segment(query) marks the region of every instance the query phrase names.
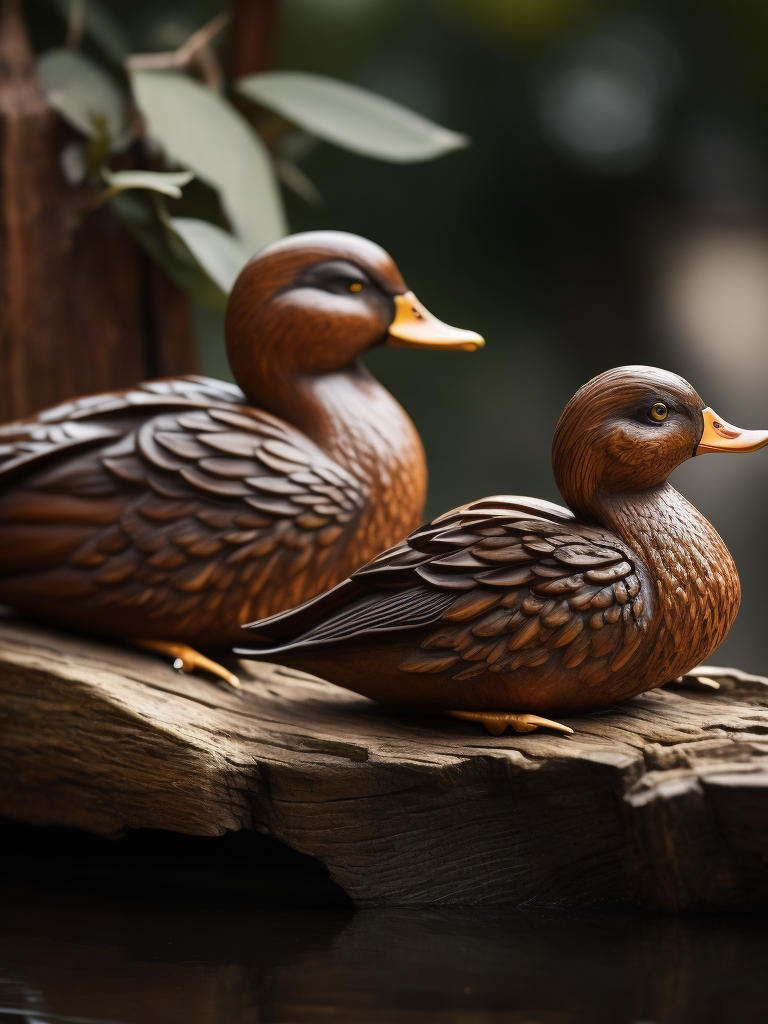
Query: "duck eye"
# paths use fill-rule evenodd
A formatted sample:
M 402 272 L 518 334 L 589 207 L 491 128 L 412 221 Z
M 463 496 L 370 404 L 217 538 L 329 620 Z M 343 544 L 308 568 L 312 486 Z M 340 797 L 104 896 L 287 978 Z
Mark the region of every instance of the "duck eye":
M 653 405 L 650 410 L 650 414 L 652 419 L 657 422 L 662 422 L 668 417 L 668 408 L 664 403 L 658 402 Z
M 349 289 L 352 292 L 359 292 L 363 287 L 362 283 L 358 282 L 354 282 L 350 284 Z

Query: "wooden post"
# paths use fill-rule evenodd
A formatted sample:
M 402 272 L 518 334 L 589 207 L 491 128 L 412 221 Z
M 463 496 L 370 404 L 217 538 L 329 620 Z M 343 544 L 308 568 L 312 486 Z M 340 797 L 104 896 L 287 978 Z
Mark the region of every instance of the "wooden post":
M 232 18 L 229 23 L 222 51 L 222 62 L 227 77 L 231 79 L 269 69 L 274 64 L 278 22 L 278 0 L 236 0 L 232 5 Z
M 195 371 L 196 363 L 193 330 L 186 297 L 153 266 L 106 208 L 88 216 L 85 209 L 92 193 L 88 185 L 74 188 L 65 183 L 59 155 L 72 133 L 48 105 L 34 62 L 17 0 L 0 0 L 0 422 L 17 418 L 75 395 L 127 386 L 149 376 Z

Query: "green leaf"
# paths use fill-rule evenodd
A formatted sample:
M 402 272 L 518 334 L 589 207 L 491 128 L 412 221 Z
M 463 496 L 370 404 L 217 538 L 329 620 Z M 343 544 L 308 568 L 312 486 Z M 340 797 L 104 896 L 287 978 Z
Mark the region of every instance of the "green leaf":
M 102 177 L 115 193 L 131 189 L 148 189 L 162 193 L 179 200 L 182 196 L 181 187 L 189 183 L 194 177 L 194 172 L 190 171 L 178 172 L 158 172 L 142 170 L 122 170 L 113 172 L 104 166 L 101 171 Z
M 412 162 L 432 159 L 469 144 L 467 137 L 440 126 L 396 103 L 356 86 L 324 76 L 302 72 L 287 72 L 275 71 L 246 76 L 235 81 L 234 88 L 243 95 L 278 113 L 306 131 L 359 154 L 393 162 Z
M 172 159 L 194 170 L 200 178 L 218 190 L 224 210 L 234 230 L 248 251 L 254 252 L 285 234 L 286 226 L 281 198 L 268 151 L 242 115 L 217 93 L 185 75 L 176 72 L 134 71 L 131 76 L 136 101 L 146 119 L 149 132 L 163 147 Z
M 222 310 L 226 304 L 226 295 L 201 268 L 179 236 L 172 228 L 159 196 L 155 193 L 131 191 L 118 194 L 111 200 L 110 207 L 122 224 L 155 262 L 163 269 L 174 282 L 189 293 L 204 307 Z
M 297 164 L 287 158 L 276 158 L 275 163 L 276 172 L 280 181 L 308 204 L 316 207 L 323 206 L 323 196 L 317 187 Z
M 216 225 L 200 219 L 176 217 L 170 218 L 169 222 L 174 231 L 179 235 L 199 264 L 225 295 L 229 294 L 238 275 L 252 254 L 233 236 Z
M 110 156 L 111 146 L 109 131 L 105 117 L 100 114 L 93 114 L 91 118 L 94 134 L 89 140 L 86 150 L 86 175 L 91 178 L 97 175 Z
M 130 141 L 127 125 L 125 98 L 113 79 L 94 62 L 80 52 L 66 49 L 56 49 L 45 52 L 37 61 L 37 69 L 46 89 L 48 101 L 70 124 L 88 138 L 96 139 L 106 130 L 110 150 L 114 152 L 124 148 Z

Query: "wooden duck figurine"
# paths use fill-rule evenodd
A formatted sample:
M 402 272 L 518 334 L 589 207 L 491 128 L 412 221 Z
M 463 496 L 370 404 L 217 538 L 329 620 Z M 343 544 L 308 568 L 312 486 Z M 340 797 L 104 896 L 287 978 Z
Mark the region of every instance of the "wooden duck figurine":
M 375 345 L 473 350 L 484 343 L 479 334 L 449 327 L 432 316 L 409 291 L 391 257 L 376 244 L 352 234 L 328 231 L 292 235 L 264 249 L 244 268 L 234 287 L 226 313 L 227 353 L 238 386 L 197 376 L 151 381 L 123 391 L 81 398 L 0 428 L 0 602 L 54 623 L 139 643 L 175 656 L 177 669 L 207 668 L 236 684 L 233 675 L 189 646 L 229 647 L 240 638 L 240 624 L 289 608 L 334 585 L 374 554 L 408 534 L 421 520 L 427 478 L 419 435 L 403 409 L 361 364 L 358 357 Z
M 592 711 L 674 680 L 711 655 L 725 637 L 739 609 L 740 585 L 732 558 L 713 526 L 666 480 L 673 469 L 697 453 L 753 451 L 768 444 L 768 431 L 741 431 L 718 417 L 683 378 L 659 369 L 633 365 L 605 372 L 581 388 L 568 404 L 557 425 L 552 445 L 555 479 L 569 509 L 533 498 L 498 496 L 474 502 L 443 515 L 364 566 L 336 588 L 298 608 L 247 626 L 259 645 L 236 653 L 306 670 L 372 698 L 394 706 L 481 721 L 495 734 L 509 726 L 524 732 L 543 724 L 569 733 L 570 729 L 539 715 L 570 715 Z

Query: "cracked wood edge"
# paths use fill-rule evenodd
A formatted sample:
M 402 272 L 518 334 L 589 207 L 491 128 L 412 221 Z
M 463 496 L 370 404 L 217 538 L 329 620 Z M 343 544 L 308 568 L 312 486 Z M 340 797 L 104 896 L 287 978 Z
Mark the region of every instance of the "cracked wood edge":
M 611 710 L 569 720 L 574 736 L 539 733 L 493 736 L 457 719 L 401 714 L 300 672 L 241 662 L 242 695 L 197 677 L 178 675 L 164 662 L 134 650 L 49 631 L 12 619 L 0 621 L 0 813 L 37 824 L 63 824 L 116 836 L 127 827 L 153 827 L 205 835 L 254 827 L 324 861 L 335 880 L 362 902 L 579 903 L 632 898 L 651 908 L 676 909 L 703 904 L 730 905 L 768 901 L 768 770 L 768 680 L 735 670 L 707 668 L 704 673 L 722 682 L 718 694 L 655 690 Z

